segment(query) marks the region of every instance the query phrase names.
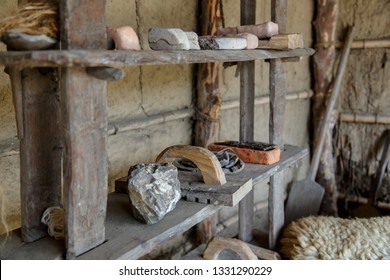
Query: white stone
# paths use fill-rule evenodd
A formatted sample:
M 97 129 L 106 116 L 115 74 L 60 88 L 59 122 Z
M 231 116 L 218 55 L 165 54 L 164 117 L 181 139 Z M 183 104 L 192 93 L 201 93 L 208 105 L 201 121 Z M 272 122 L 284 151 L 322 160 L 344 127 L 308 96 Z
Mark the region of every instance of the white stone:
M 154 50 L 189 50 L 191 46 L 187 36 L 183 30 L 176 28 L 150 28 L 148 34 L 148 40 L 150 48 Z

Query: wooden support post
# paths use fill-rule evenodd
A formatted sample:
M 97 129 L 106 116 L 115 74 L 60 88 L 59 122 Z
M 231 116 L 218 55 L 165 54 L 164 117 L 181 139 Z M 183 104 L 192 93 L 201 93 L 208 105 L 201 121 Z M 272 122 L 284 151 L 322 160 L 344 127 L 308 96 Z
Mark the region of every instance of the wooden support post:
M 283 130 L 285 106 L 286 86 L 286 78 L 285 67 L 282 61 L 278 59 L 270 61 L 270 101 L 269 138 L 270 143 L 278 145 L 283 151 Z M 274 249 L 284 224 L 284 183 L 282 174 L 276 174 L 270 178 L 269 201 L 268 207 L 269 211 L 269 248 Z M 279 25 L 279 33 L 286 33 L 286 26 L 287 4 L 287 0 L 271 0 L 271 20 Z
M 316 17 L 314 25 L 316 30 L 316 52 L 313 58 L 313 67 L 315 83 L 314 84 L 313 121 L 313 139 L 314 147 L 319 135 L 319 128 L 326 110 L 326 103 L 333 81 L 333 71 L 335 62 L 336 52 L 334 43 L 336 35 L 336 26 L 338 14 L 338 0 L 317 0 L 317 8 Z M 320 211 L 325 214 L 329 215 L 333 215 L 337 214 L 337 190 L 335 174 L 335 167 L 332 143 L 332 127 L 334 127 L 336 120 L 336 116 L 333 116 L 325 140 L 320 163 L 317 174 L 317 181 L 325 190 L 322 206 Z
M 195 126 L 194 139 L 194 145 L 202 147 L 206 147 L 211 143 L 217 140 L 219 129 L 219 118 L 222 100 L 219 88 L 219 80 L 221 63 L 213 63 L 199 64 L 198 72 L 197 95 L 196 111 L 197 115 L 197 121 Z M 203 20 L 201 28 L 201 35 L 215 35 L 219 27 L 222 27 L 221 0 L 202 0 L 202 15 Z M 206 243 L 215 235 L 218 218 L 218 212 L 197 225 L 197 243 Z
M 22 239 L 26 242 L 31 242 L 41 238 L 47 234 L 46 228 L 41 222 L 41 218 L 45 209 L 51 206 L 61 206 L 61 133 L 59 130 L 59 114 L 60 110 L 59 101 L 58 86 L 56 80 L 57 71 L 50 69 L 43 75 L 37 68 L 32 68 L 21 71 L 11 71 L 11 80 L 21 74 L 21 82 L 22 88 L 21 92 L 13 90 L 14 100 L 20 99 L 22 104 L 15 104 L 15 106 L 21 106 L 22 124 L 19 135 L 20 139 L 20 161 L 21 183 L 21 207 Z M 21 97 L 17 96 L 21 93 Z
M 107 155 L 107 125 L 106 82 L 92 77 L 87 74 L 85 68 L 79 67 L 62 68 L 62 76 L 61 80 L 62 94 L 61 98 L 64 141 L 64 196 L 65 218 L 65 240 L 67 251 L 67 258 L 71 259 L 104 242 L 105 238 L 105 228 L 104 224 L 106 215 L 108 166 Z M 82 1 L 78 0 L 60 1 L 61 42 L 63 49 L 104 49 L 106 45 L 105 0 Z
M 61 206 L 61 142 L 59 128 L 59 114 L 60 110 L 57 80 L 57 71 L 51 68 L 41 69 L 33 68 L 21 70 L 11 67 L 9 71 L 13 93 L 13 100 L 15 109 L 18 135 L 20 143 L 21 216 L 21 223 L 22 241 L 27 242 L 35 241 L 47 235 L 47 230 L 41 222 L 41 217 L 45 209 L 51 206 Z M 33 2 L 34 1 L 19 1 L 19 4 Z
M 240 77 L 240 141 L 245 141 L 250 142 L 254 140 L 254 112 L 255 80 L 254 76 L 255 68 L 255 64 L 253 60 L 248 62 L 243 62 L 241 66 Z M 252 189 L 239 204 L 239 239 L 248 242 L 253 239 L 253 212 L 254 194 Z M 241 18 L 241 25 L 248 25 L 256 23 L 256 1 L 250 0 L 241 0 L 240 14 Z

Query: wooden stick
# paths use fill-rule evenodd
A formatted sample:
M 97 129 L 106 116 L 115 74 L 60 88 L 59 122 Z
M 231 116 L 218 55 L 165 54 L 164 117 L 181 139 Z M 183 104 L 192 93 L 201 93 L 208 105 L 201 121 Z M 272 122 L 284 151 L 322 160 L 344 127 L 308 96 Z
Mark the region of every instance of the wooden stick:
M 380 48 L 390 48 L 390 39 L 363 39 L 361 40 L 354 40 L 352 43 L 351 48 L 354 49 L 361 49 Z M 335 44 L 336 48 L 342 48 L 344 45 L 344 43 L 342 42 L 338 42 Z
M 343 122 L 361 123 L 374 124 L 390 124 L 390 115 L 378 114 L 357 113 L 351 113 L 345 112 L 339 114 L 339 120 Z

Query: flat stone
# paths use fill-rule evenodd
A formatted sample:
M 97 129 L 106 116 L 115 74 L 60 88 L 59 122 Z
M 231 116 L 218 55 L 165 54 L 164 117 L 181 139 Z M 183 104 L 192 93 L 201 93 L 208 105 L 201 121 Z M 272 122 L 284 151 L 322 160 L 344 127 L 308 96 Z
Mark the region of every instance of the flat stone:
M 237 37 L 226 37 L 206 36 L 199 36 L 199 44 L 201 48 L 201 49 L 208 50 L 237 50 L 246 49 L 247 45 L 247 41 L 245 38 Z
M 143 223 L 150 224 L 156 223 L 165 217 L 166 214 L 173 210 L 176 206 L 176 203 L 181 199 L 180 183 L 178 179 L 178 172 L 175 166 L 171 164 L 158 164 L 152 163 L 150 164 L 138 164 L 130 167 L 128 174 L 128 194 L 132 207 L 132 211 L 135 218 Z
M 191 47 L 189 40 L 186 34 L 183 30 L 176 28 L 150 28 L 148 34 L 148 40 L 150 48 L 154 50 L 189 50 Z
M 25 33 L 19 32 L 16 30 L 12 31 L 4 32 L 1 37 L 1 41 L 3 41 L 7 46 L 8 50 L 39 50 L 48 49 L 54 46 L 57 42 L 57 40 L 46 35 L 30 35 Z

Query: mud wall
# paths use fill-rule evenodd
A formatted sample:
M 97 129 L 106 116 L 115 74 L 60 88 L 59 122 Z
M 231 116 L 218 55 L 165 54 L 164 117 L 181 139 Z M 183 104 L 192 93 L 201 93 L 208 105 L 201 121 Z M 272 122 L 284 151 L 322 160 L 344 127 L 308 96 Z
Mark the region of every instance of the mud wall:
M 354 123 L 346 122 L 339 122 L 335 139 L 338 170 L 339 186 L 341 192 L 361 196 L 367 197 L 370 186 L 374 183 L 374 176 L 377 169 L 383 148 L 385 131 L 390 129 L 390 124 L 370 124 L 359 122 Z M 390 115 L 390 48 L 373 48 L 371 49 L 352 49 L 339 102 L 339 111 L 348 113 Z M 384 0 L 363 1 L 359 0 L 344 0 L 339 2 L 340 8 L 337 33 L 340 41 L 344 39 L 347 25 L 355 24 L 354 32 L 356 40 L 363 39 L 379 39 L 390 38 L 390 1 Z M 380 193 L 380 200 L 390 202 L 390 178 L 387 172 L 384 179 Z

